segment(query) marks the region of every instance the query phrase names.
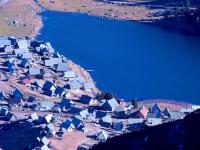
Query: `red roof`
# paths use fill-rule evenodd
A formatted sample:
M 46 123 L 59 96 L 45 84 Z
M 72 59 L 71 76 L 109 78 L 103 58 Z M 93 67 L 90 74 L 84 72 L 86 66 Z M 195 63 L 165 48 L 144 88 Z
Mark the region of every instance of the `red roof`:
M 25 84 L 25 85 L 30 83 L 30 80 L 27 78 L 22 80 L 23 84 Z
M 139 111 L 139 117 L 141 117 L 145 119 L 146 119 L 147 116 L 149 111 L 145 106 L 142 106 Z

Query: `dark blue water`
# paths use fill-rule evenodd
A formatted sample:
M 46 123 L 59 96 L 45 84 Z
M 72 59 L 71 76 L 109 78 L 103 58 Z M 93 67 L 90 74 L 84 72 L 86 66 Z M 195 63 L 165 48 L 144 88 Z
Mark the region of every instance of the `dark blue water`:
M 41 40 L 50 41 L 54 47 L 59 52 L 87 69 L 93 69 L 94 71 L 92 75 L 98 86 L 101 90 L 109 91 L 121 98 L 129 99 L 136 97 L 140 99 L 153 98 L 160 98 L 184 101 L 200 104 L 200 38 L 186 36 L 168 31 L 155 27 L 131 22 L 125 21 L 118 21 L 110 20 L 79 14 L 52 12 L 45 12 L 42 14 L 44 21 L 44 27 L 41 31 L 42 34 L 37 38 Z

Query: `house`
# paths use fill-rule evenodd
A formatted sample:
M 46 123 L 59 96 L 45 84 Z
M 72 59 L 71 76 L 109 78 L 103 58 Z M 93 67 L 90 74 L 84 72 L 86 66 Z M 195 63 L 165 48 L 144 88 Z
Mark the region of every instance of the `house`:
M 16 117 L 12 114 L 13 113 L 7 112 L 5 116 L 5 120 L 8 121 L 16 121 Z
M 52 113 L 60 113 L 62 111 L 60 107 L 59 106 L 55 106 L 52 111 L 54 112 Z
M 36 98 L 32 96 L 29 96 L 28 101 L 29 102 L 35 102 L 36 100 Z
M 59 96 L 60 97 L 65 96 L 63 95 L 67 92 L 66 91 L 63 87 L 59 86 L 57 86 L 55 90 L 55 94 Z
M 76 77 L 75 80 L 77 80 L 80 84 L 84 84 L 85 82 L 85 81 L 84 77 L 80 76 Z
M 170 111 L 170 120 L 173 121 L 183 119 L 186 115 L 184 112 L 174 111 Z
M 106 116 L 107 114 L 107 112 L 98 110 L 96 110 L 95 114 L 96 118 L 102 118 Z
M 47 67 L 51 67 L 51 68 L 55 65 L 59 65 L 57 64 L 62 63 L 62 59 L 58 58 L 52 58 L 51 56 L 51 58 L 44 60 L 44 65 Z
M 49 125 L 48 123 L 44 129 L 45 132 L 47 136 L 55 136 L 56 134 L 56 132 L 53 124 L 51 123 L 49 123 Z
M 17 41 L 17 44 L 20 49 L 28 49 L 29 45 L 27 40 L 25 39 L 21 39 Z
M 41 90 L 43 87 L 43 82 L 42 82 L 38 80 L 33 83 L 33 84 L 37 90 Z
M 156 103 L 151 109 L 151 112 L 153 113 L 157 112 L 155 113 L 160 112 L 161 112 L 160 106 Z
M 47 145 L 43 145 L 40 149 L 41 150 L 50 150 Z
M 0 115 L 3 116 L 4 116 L 9 112 L 7 108 L 1 108 L 0 111 Z
M 70 113 L 75 114 L 79 114 L 81 110 L 82 109 L 76 106 L 73 106 L 69 111 Z
M 69 70 L 68 65 L 67 67 L 67 63 L 60 63 L 56 65 L 56 72 L 65 72 Z
M 112 120 L 111 116 L 108 115 L 106 116 L 102 118 L 101 118 L 99 122 L 101 126 L 108 128 L 110 128 L 112 125 Z
M 31 67 L 30 69 L 29 67 L 29 75 L 32 76 L 40 76 L 41 74 L 41 70 L 39 68 L 35 68 Z
M 40 111 L 51 111 L 55 105 L 54 102 L 48 101 L 40 101 Z
M 31 67 L 31 63 L 26 59 L 22 59 L 21 63 L 19 65 L 20 67 L 25 68 L 30 68 Z
M 122 118 L 126 116 L 126 111 L 124 107 L 120 105 L 116 107 L 114 111 L 115 116 L 121 118 Z
M 75 78 L 76 77 L 76 73 L 73 71 L 66 71 L 65 73 L 64 71 L 62 77 L 65 78 Z
M 128 127 L 128 131 L 129 129 L 130 131 L 144 127 L 144 119 L 140 118 L 131 118 L 127 120 Z
M 86 119 L 90 116 L 90 112 L 89 114 L 88 109 L 84 109 L 86 110 L 82 110 L 79 114 L 80 115 L 82 119 Z
M 47 71 L 43 72 L 42 73 L 43 79 L 46 78 L 52 78 L 53 76 L 51 72 L 45 72 Z
M 79 116 L 75 116 L 72 118 L 72 122 L 77 130 L 82 130 L 84 127 L 84 125 Z
M 71 90 L 76 90 L 81 88 L 83 86 L 79 83 L 81 82 L 79 82 L 74 78 L 75 79 L 71 80 L 70 79 L 69 86 Z
M 147 120 L 145 124 L 148 126 L 155 126 L 161 124 L 162 124 L 162 119 L 160 118 L 147 118 Z
M 94 83 L 87 83 L 87 82 L 83 84 L 84 89 L 86 90 L 90 89 L 94 89 L 95 87 Z
M 21 78 L 21 83 L 25 85 L 30 84 L 30 78 L 26 76 L 25 76 Z
M 37 114 L 35 112 L 31 114 L 30 117 L 30 118 L 32 122 L 38 121 L 39 118 Z
M 6 97 L 4 92 L 2 91 L 0 91 L 0 100 L 7 98 Z
M 74 130 L 75 128 L 74 124 L 71 122 L 73 121 L 67 120 L 61 124 L 60 129 L 61 131 L 65 132 L 66 131 L 70 131 L 70 132 Z
M 103 130 L 102 132 L 101 130 L 100 134 L 99 132 L 96 138 L 97 140 L 101 142 L 105 142 L 108 138 L 109 137 L 106 131 Z
M 55 51 L 51 45 L 51 43 L 49 42 L 46 43 L 46 48 L 47 48 L 49 53 L 55 53 Z
M 137 113 L 137 116 L 140 118 L 146 119 L 149 111 L 145 106 L 142 106 Z
M 41 137 L 42 138 L 38 137 L 36 138 L 38 143 L 38 146 L 44 147 L 42 148 L 46 150 L 47 149 L 43 146 L 48 146 L 49 142 L 50 143 L 46 136 L 45 136 Z
M 43 90 L 46 91 L 51 91 L 55 92 L 56 88 L 55 84 L 47 80 L 43 86 Z
M 116 121 L 118 122 L 113 122 L 113 128 L 118 131 L 123 131 L 124 130 L 124 126 L 122 122 L 120 121 Z
M 82 103 L 87 104 L 91 103 L 91 102 L 93 98 L 87 95 L 82 95 L 80 99 L 81 104 Z
M 115 98 L 111 98 L 113 99 L 107 100 L 102 104 L 101 108 L 104 110 L 110 111 L 114 111 L 116 107 L 120 106 L 119 105 L 116 99 Z
M 28 52 L 24 53 L 23 53 L 21 58 L 26 59 L 32 59 L 33 57 L 32 53 Z
M 53 117 L 53 116 L 50 112 L 50 114 L 45 115 L 44 120 L 45 118 L 46 123 L 50 123 L 52 121 Z
M 15 49 L 14 48 L 13 53 L 15 56 L 22 57 L 24 53 L 28 53 L 29 52 L 28 49 L 17 48 L 19 49 Z
M 17 102 L 21 102 L 22 98 L 23 98 L 23 94 L 22 93 L 19 89 L 15 89 L 15 91 L 13 93 L 14 100 Z
M 13 63 L 8 63 L 10 62 L 7 63 L 8 71 L 14 73 L 12 72 L 16 72 L 17 68 L 15 64 Z
M 0 37 L 0 46 L 2 47 L 6 46 L 11 45 L 11 42 L 8 38 L 4 37 Z
M 69 109 L 73 107 L 74 107 L 74 105 L 73 101 L 69 100 L 70 99 L 63 98 L 60 104 L 63 109 L 64 106 L 65 109 Z
M 152 110 L 148 113 L 147 118 L 165 118 L 165 117 L 158 104 L 157 103 L 150 109 Z
M 4 52 L 7 54 L 12 54 L 14 49 L 13 48 L 11 45 L 9 45 L 5 47 Z
M 170 113 L 170 109 L 171 108 L 167 107 L 163 110 L 163 114 L 169 118 L 171 117 Z

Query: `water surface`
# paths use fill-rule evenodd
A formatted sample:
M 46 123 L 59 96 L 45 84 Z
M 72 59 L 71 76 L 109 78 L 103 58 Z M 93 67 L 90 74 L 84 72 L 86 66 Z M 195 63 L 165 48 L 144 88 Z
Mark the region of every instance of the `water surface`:
M 38 39 L 51 42 L 54 48 L 59 52 L 80 65 L 87 69 L 93 69 L 94 71 L 92 75 L 98 86 L 101 90 L 109 91 L 121 98 L 130 99 L 136 96 L 138 99 L 157 98 L 170 99 L 174 100 L 185 101 L 200 104 L 200 37 L 195 37 L 187 36 L 151 26 L 135 23 L 128 21 L 119 21 L 111 20 L 79 14 L 46 11 L 42 14 L 44 22 L 44 26 Z

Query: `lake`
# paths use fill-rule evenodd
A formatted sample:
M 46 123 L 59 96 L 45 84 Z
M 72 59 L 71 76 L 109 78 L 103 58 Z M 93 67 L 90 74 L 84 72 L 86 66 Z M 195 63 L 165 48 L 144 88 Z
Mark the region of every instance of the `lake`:
M 108 91 L 119 97 L 129 100 L 134 97 L 139 99 L 158 98 L 175 100 L 200 104 L 200 37 L 193 37 L 184 35 L 152 26 L 137 23 L 129 21 L 120 21 L 112 20 L 75 13 L 66 13 L 50 11 L 46 11 L 41 14 L 44 22 L 44 26 L 41 31 L 41 35 L 38 36 L 37 39 L 51 42 L 53 47 L 60 53 L 66 56 L 66 57 L 79 64 L 86 69 L 90 69 L 95 70 L 91 74 L 100 89 L 104 91 Z

